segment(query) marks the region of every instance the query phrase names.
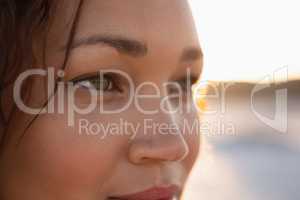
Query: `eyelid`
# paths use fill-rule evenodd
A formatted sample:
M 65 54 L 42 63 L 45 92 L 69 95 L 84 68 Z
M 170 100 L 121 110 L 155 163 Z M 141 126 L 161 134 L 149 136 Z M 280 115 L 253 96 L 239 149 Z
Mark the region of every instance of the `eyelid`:
M 174 81 L 177 82 L 183 90 L 184 91 L 192 90 L 192 87 L 195 83 L 196 85 L 199 79 L 199 76 L 198 75 L 194 75 L 192 74 L 188 80 L 188 77 L 186 76 L 184 76 L 181 78 Z M 168 91 L 172 93 L 172 89 L 174 88 L 169 88 L 170 90 Z M 176 88 L 175 90 L 176 94 L 178 92 L 178 88 Z M 189 85 L 188 81 L 189 79 L 190 81 L 190 85 Z
M 191 85 L 192 85 L 196 84 L 199 80 L 199 76 L 197 75 L 191 75 L 189 79 L 187 78 L 189 77 L 185 76 L 181 78 L 178 80 L 177 81 L 179 82 L 184 81 L 185 82 L 189 80 L 190 80 Z
M 69 82 L 73 82 L 71 83 L 75 84 L 79 82 L 86 81 L 90 79 L 99 77 L 100 74 L 98 73 L 91 73 L 89 74 L 84 74 L 71 79 L 72 80 L 67 81 Z
M 85 74 L 74 78 L 69 82 L 72 82 L 74 85 L 80 83 L 80 82 L 89 81 L 93 79 L 104 78 L 109 78 L 113 85 L 115 91 L 119 92 L 120 93 L 124 92 L 124 91 L 121 85 L 121 81 L 117 74 L 111 72 L 100 74 L 102 73 L 99 72 L 95 73 Z

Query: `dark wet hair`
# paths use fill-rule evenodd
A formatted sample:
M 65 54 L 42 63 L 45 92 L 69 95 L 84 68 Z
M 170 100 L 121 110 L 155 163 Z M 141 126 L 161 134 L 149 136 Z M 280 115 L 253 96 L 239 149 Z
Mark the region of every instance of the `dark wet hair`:
M 8 86 L 14 83 L 15 80 L 20 73 L 33 64 L 35 60 L 35 56 L 33 52 L 33 42 L 36 37 L 46 38 L 47 30 L 51 16 L 55 10 L 55 3 L 61 1 L 49 0 L 0 0 L 0 104 L 0 127 L 4 130 L 1 136 L 0 141 L 3 141 L 6 134 L 6 129 L 12 116 L 16 109 L 16 105 L 11 113 L 5 117 L 3 110 L 3 90 Z M 82 6 L 83 0 L 79 0 L 78 8 L 72 26 L 67 43 L 67 50 L 66 50 L 64 62 L 61 67 L 64 68 L 67 62 L 69 54 L 69 47 L 71 46 L 75 33 L 80 12 Z M 24 90 L 28 90 L 30 83 L 27 83 Z M 27 125 L 30 126 L 37 116 Z M 46 100 L 45 105 L 47 104 L 48 100 Z M 44 47 L 44 53 L 45 51 L 45 45 Z

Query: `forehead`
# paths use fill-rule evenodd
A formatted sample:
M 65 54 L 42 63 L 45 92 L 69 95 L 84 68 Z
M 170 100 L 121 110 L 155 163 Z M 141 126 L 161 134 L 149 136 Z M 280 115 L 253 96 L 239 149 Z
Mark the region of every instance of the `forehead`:
M 189 8 L 186 0 L 113 0 L 105 1 L 93 0 L 87 0 L 84 4 L 81 27 L 81 29 L 98 29 L 98 31 L 111 31 L 120 32 L 124 34 L 136 34 L 137 32 L 141 35 L 145 35 L 154 32 L 161 32 L 160 33 L 168 32 L 168 33 L 181 30 L 179 29 L 184 27 L 188 29 L 191 22 L 191 18 Z
M 119 35 L 143 41 L 149 44 L 165 44 L 163 45 L 175 44 L 189 46 L 194 46 L 198 39 L 196 33 L 191 14 L 187 0 L 102 0 L 84 0 L 75 37 L 79 38 L 86 37 L 97 34 L 114 35 Z M 54 34 L 59 41 L 51 44 L 62 44 L 68 37 L 67 31 L 71 24 L 70 22 L 74 16 L 79 0 L 73 1 L 66 1 L 59 3 L 61 4 L 53 28 L 56 34 Z

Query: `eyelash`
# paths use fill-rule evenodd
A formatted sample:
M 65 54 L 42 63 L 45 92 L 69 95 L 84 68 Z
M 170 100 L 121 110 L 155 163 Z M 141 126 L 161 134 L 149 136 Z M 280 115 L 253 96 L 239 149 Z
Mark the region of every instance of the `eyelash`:
M 96 89 L 98 92 L 99 90 L 100 89 L 93 85 L 92 81 L 95 81 L 95 83 L 102 83 L 99 81 L 106 81 L 100 79 L 102 78 L 107 80 L 109 88 L 107 89 L 102 89 L 104 93 L 105 92 L 117 92 L 122 93 L 123 91 L 121 87 L 120 81 L 118 75 L 117 75 L 113 73 L 105 73 L 107 74 L 102 74 L 86 75 L 76 78 L 71 81 L 74 85 L 79 85 L 84 88 L 89 89 Z
M 199 76 L 193 75 L 190 77 L 190 85 L 186 84 L 188 83 L 188 81 L 187 77 L 185 77 L 179 80 L 180 81 L 177 81 L 181 83 L 185 85 L 181 87 L 185 90 L 182 90 L 186 92 L 189 90 L 192 90 L 192 87 L 194 85 L 197 83 L 199 78 L 197 77 Z M 187 87 L 190 86 L 191 86 L 191 87 Z
M 102 74 L 102 77 L 100 74 L 88 75 L 81 76 L 77 78 L 71 80 L 71 82 L 75 85 L 79 85 L 84 88 L 89 89 L 94 89 L 98 90 L 97 87 L 93 86 L 92 80 L 93 81 L 100 83 L 99 82 L 101 78 L 105 78 L 108 81 L 109 85 L 109 89 L 106 89 L 102 91 L 105 92 L 109 92 L 111 93 L 116 92 L 120 93 L 124 92 L 122 88 L 121 77 L 119 77 L 119 75 L 112 73 L 105 73 L 107 74 Z M 193 88 L 188 88 L 188 86 L 192 86 L 197 83 L 198 79 L 198 76 L 194 75 L 195 76 L 192 75 L 190 79 L 190 85 L 187 85 L 187 77 L 184 77 L 174 82 L 180 83 L 179 84 L 183 90 L 183 92 L 187 92 L 187 91 L 192 89 Z

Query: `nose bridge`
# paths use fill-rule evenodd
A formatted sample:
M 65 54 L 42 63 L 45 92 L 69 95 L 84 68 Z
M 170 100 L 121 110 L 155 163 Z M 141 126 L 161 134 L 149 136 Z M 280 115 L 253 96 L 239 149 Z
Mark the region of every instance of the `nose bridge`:
M 171 103 L 169 101 L 166 97 L 164 93 L 164 88 L 161 86 L 157 88 L 160 92 L 160 95 L 155 98 L 145 98 L 140 101 L 138 111 L 140 115 L 141 119 L 144 119 L 143 126 L 144 124 L 144 133 L 141 135 L 150 136 L 153 138 L 157 137 L 159 138 L 163 136 L 166 138 L 177 138 L 183 140 L 181 131 L 180 130 L 179 121 L 178 117 L 179 113 L 173 112 Z M 148 88 L 142 92 L 147 95 L 153 94 L 153 90 Z M 150 128 L 154 129 L 151 132 L 154 134 L 147 134 L 146 130 Z
M 137 96 L 135 96 L 135 107 L 138 111 L 139 113 L 148 115 L 150 115 L 145 117 L 154 117 L 152 118 L 158 117 L 161 119 L 166 120 L 170 120 L 177 115 L 162 116 L 164 114 L 168 115 L 167 111 L 172 109 L 171 105 L 170 100 L 167 96 L 167 92 L 168 88 L 167 89 L 166 81 L 162 81 L 164 80 L 164 78 L 158 77 L 150 77 L 152 78 L 147 80 L 149 81 L 143 82 L 138 86 L 138 87 L 136 91 Z M 167 75 L 163 75 L 161 76 L 165 76 Z

